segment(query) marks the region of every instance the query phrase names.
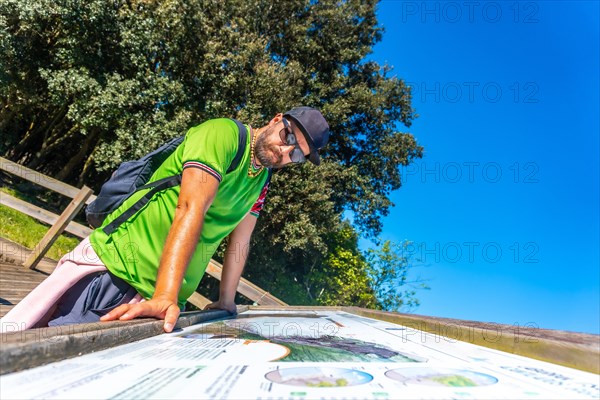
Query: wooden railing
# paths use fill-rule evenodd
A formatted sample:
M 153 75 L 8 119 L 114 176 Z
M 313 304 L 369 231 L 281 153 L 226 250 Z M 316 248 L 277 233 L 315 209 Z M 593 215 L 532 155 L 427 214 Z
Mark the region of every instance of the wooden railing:
M 19 211 L 51 226 L 40 242 L 36 245 L 31 254 L 24 263 L 25 267 L 33 269 L 44 256 L 55 241 L 65 231 L 79 238 L 84 238 L 90 235 L 93 230 L 72 220 L 85 205 L 90 203 L 97 197 L 93 195 L 91 188 L 84 186 L 80 189 L 64 183 L 1 157 L 0 158 L 0 170 L 1 170 L 73 199 L 60 216 L 56 214 L 17 198 L 5 192 L 0 192 L 0 204 Z M 242 277 L 236 291 L 260 305 L 283 306 L 287 304 Z M 222 274 L 222 265 L 212 259 L 206 269 L 207 274 L 219 280 Z M 212 301 L 196 292 L 187 300 L 201 309 Z

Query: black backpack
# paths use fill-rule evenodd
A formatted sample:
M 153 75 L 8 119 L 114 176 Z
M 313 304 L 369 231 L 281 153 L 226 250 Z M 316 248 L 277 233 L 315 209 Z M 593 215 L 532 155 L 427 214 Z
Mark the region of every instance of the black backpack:
M 94 228 L 101 226 L 106 217 L 115 210 L 131 195 L 139 190 L 151 188 L 146 194 L 114 220 L 102 229 L 108 236 L 112 233 L 123 223 L 143 207 L 158 192 L 179 185 L 181 181 L 181 174 L 168 177 L 152 182 L 147 183 L 150 178 L 156 170 L 175 150 L 184 141 L 184 135 L 173 139 L 154 151 L 137 160 L 122 163 L 108 181 L 104 183 L 96 199 L 87 206 L 85 211 L 87 220 L 90 226 Z M 248 133 L 245 126 L 239 121 L 232 119 L 237 125 L 239 132 L 238 150 L 227 171 L 228 174 L 236 169 L 244 155 Z

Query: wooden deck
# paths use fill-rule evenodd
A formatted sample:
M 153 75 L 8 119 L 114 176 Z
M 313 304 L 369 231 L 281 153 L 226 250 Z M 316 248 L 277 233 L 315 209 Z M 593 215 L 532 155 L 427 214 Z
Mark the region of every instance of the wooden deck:
M 0 317 L 3 316 L 49 275 L 56 265 L 57 261 L 45 257 L 34 270 L 23 267 L 23 263 L 31 253 L 31 250 L 8 240 L 0 238 Z

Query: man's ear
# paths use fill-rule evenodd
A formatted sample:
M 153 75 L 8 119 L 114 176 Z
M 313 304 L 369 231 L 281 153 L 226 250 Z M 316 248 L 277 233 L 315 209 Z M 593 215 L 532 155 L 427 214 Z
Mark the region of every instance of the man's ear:
M 283 115 L 282 113 L 279 113 L 269 122 L 269 126 L 271 126 L 275 125 L 281 121 L 283 117 Z

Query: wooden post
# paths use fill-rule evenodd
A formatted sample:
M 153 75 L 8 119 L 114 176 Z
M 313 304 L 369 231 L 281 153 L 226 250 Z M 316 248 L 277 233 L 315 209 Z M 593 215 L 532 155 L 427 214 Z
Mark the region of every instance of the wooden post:
M 60 216 L 56 223 L 52 226 L 33 250 L 32 252 L 23 265 L 30 269 L 34 269 L 37 264 L 43 257 L 58 237 L 65 229 L 69 223 L 81 209 L 84 205 L 87 199 L 92 195 L 93 190 L 84 185 Z

